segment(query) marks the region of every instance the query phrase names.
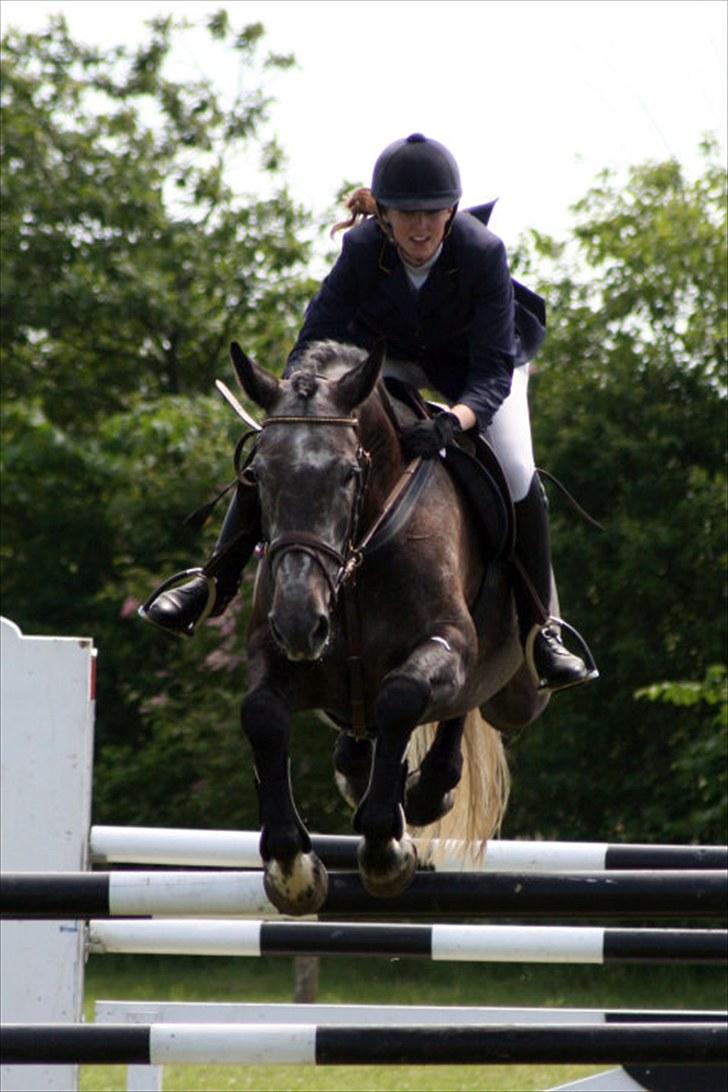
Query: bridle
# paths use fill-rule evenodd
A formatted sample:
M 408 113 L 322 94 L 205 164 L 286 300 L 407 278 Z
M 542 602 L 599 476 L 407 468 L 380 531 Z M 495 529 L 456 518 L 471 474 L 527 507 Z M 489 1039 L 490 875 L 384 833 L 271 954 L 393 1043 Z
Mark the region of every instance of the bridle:
M 270 566 L 291 551 L 303 552 L 316 562 L 325 575 L 332 596 L 331 609 L 335 607 L 339 594 L 343 592 L 351 714 L 351 728 L 357 738 L 363 738 L 366 732 L 364 682 L 360 619 L 354 578 L 369 546 L 373 551 L 379 543 L 388 540 L 393 531 L 388 528 L 395 510 L 411 510 L 404 502 L 407 497 L 411 506 L 416 492 L 412 487 L 416 481 L 422 482 L 422 460 L 418 457 L 408 464 L 388 495 L 378 515 L 362 536 L 358 538 L 361 513 L 370 477 L 371 456 L 359 441 L 356 456 L 358 472 L 357 489 L 351 509 L 345 545 L 342 551 L 307 531 L 287 532 L 261 545 L 260 556 L 266 558 Z M 278 425 L 324 425 L 354 428 L 358 438 L 359 421 L 357 417 L 313 416 L 278 416 L 265 419 L 260 427 L 267 428 Z M 323 557 L 333 558 L 338 568 L 332 579 Z
M 371 466 L 371 456 L 359 441 L 356 453 L 356 491 L 350 511 L 350 516 L 343 550 L 338 549 L 318 536 L 306 531 L 285 532 L 268 541 L 260 544 L 260 556 L 266 557 L 271 569 L 288 553 L 295 551 L 306 554 L 318 565 L 325 577 L 331 593 L 333 607 L 342 588 L 351 581 L 363 558 L 363 552 L 357 541 L 362 507 L 368 485 Z M 335 426 L 353 428 L 358 438 L 359 420 L 352 416 L 282 416 L 268 417 L 260 424 L 263 429 L 283 425 Z M 323 557 L 335 560 L 337 568 L 333 578 Z

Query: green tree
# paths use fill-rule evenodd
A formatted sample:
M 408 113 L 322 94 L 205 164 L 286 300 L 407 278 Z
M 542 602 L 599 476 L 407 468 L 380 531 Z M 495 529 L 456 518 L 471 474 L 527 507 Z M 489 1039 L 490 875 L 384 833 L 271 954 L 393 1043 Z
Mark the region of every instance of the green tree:
M 290 66 L 292 59 L 263 53 L 263 28 L 257 23 L 234 32 L 223 11 L 207 20 L 210 39 L 222 57 L 238 62 L 239 92 L 226 104 L 209 77 L 181 82 L 168 74 L 187 23 L 166 18 L 153 19 L 148 41 L 133 52 L 124 46 L 104 52 L 73 41 L 61 16 L 51 20 L 43 34 L 23 34 L 10 30 L 2 42 L 2 332 L 5 398 L 37 400 L 48 418 L 76 430 L 94 428 L 100 415 L 133 406 L 134 398 L 208 391 L 233 335 L 266 360 L 280 361 L 310 289 L 304 274 L 312 237 L 309 217 L 291 199 L 282 180 L 283 155 L 275 140 L 263 138 L 269 103 L 260 85 L 270 71 Z
M 180 83 L 168 74 L 188 27 L 184 21 L 154 19 L 146 44 L 100 51 L 73 41 L 59 16 L 39 35 L 8 31 L 2 42 L 2 192 L 3 512 L 2 560 L 5 608 L 23 627 L 49 633 L 96 620 L 89 606 L 104 580 L 119 576 L 118 560 L 161 570 L 190 540 L 176 530 L 183 515 L 231 468 L 218 443 L 209 447 L 220 459 L 213 473 L 205 452 L 207 482 L 198 474 L 187 477 L 199 494 L 181 499 L 176 467 L 184 435 L 169 441 L 175 452 L 163 452 L 154 441 L 179 429 L 195 440 L 199 394 L 210 394 L 213 377 L 228 372 L 227 346 L 232 335 L 268 362 L 282 363 L 310 287 L 305 272 L 313 231 L 309 216 L 292 202 L 283 183 L 283 158 L 275 140 L 264 136 L 269 102 L 261 86 L 268 73 L 291 65 L 291 58 L 266 54 L 260 24 L 234 31 L 222 11 L 206 21 L 211 44 L 238 72 L 238 95 L 227 104 L 207 77 Z M 134 522 L 135 549 L 127 526 L 110 523 L 105 447 L 108 421 L 119 421 L 118 432 L 133 435 L 147 421 L 148 452 L 129 446 L 125 485 L 116 474 L 113 496 L 155 491 L 139 479 L 165 483 Z M 161 399 L 178 398 L 169 418 Z M 121 529 L 126 537 L 121 551 L 112 537 Z
M 702 772 L 696 756 L 713 754 L 716 726 L 705 705 L 667 709 L 634 702 L 634 692 L 662 678 L 699 678 L 725 655 L 725 506 L 726 222 L 725 175 L 714 146 L 706 141 L 704 170 L 692 181 L 675 161 L 633 167 L 625 182 L 606 172 L 576 207 L 576 227 L 565 245 L 534 235 L 520 268 L 532 277 L 539 273 L 550 307 L 550 333 L 538 363 L 532 393 L 538 459 L 565 482 L 607 530 L 601 534 L 576 521 L 551 489 L 554 550 L 564 612 L 588 637 L 602 670 L 599 683 L 555 699 L 540 725 L 515 749 L 516 781 L 511 822 L 519 830 L 574 836 L 709 840 L 725 838 L 724 788 L 712 775 L 709 757 Z M 684 761 L 689 753 L 696 759 L 689 779 Z
M 679 710 L 702 705 L 707 716 L 705 726 L 713 730 L 685 736 L 684 744 L 672 765 L 671 771 L 675 791 L 686 795 L 694 811 L 686 817 L 692 828 L 720 831 L 725 821 L 728 803 L 728 689 L 726 664 L 714 664 L 709 666 L 702 681 L 665 682 L 653 684 L 636 692 L 635 697 L 665 704 Z
M 209 78 L 179 80 L 171 74 L 189 28 L 183 20 L 155 19 L 145 45 L 100 51 L 73 40 L 60 17 L 39 34 L 7 33 L 2 42 L 2 289 L 3 411 L 1 548 L 3 611 L 29 633 L 89 634 L 100 648 L 95 807 L 109 821 L 216 823 L 254 821 L 255 804 L 235 711 L 245 681 L 234 612 L 223 626 L 207 626 L 193 644 L 169 642 L 136 619 L 135 607 L 162 577 L 206 556 L 218 519 L 196 537 L 183 518 L 232 478 L 231 456 L 241 425 L 211 391 L 212 379 L 229 371 L 227 345 L 233 336 L 271 366 L 282 365 L 312 288 L 306 272 L 314 229 L 310 217 L 286 192 L 283 153 L 267 131 L 266 81 L 292 61 L 266 52 L 262 26 L 254 24 L 235 31 L 223 11 L 208 20 L 207 31 L 218 56 L 237 64 L 238 95 L 227 103 Z

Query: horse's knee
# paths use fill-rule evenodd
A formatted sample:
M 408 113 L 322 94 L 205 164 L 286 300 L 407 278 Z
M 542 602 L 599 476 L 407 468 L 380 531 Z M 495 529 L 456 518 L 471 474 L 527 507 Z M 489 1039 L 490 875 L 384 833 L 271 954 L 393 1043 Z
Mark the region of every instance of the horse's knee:
M 405 805 L 405 812 L 408 823 L 416 827 L 425 827 L 439 820 L 451 810 L 454 804 L 454 791 L 462 778 L 463 760 L 459 746 L 444 750 L 433 746 L 423 760 L 419 768 L 408 775 L 406 786 Z
M 417 724 L 430 699 L 431 691 L 429 685 L 423 681 L 405 675 L 390 675 L 385 681 L 378 696 L 376 704 L 376 718 L 378 727 L 411 729 Z

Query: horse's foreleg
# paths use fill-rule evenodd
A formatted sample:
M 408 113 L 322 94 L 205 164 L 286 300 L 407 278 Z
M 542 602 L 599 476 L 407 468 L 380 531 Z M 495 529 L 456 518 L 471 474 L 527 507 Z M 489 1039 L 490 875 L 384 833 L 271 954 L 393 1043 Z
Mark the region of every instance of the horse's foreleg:
M 296 810 L 290 783 L 289 750 L 291 720 L 289 707 L 275 692 L 265 687 L 261 687 L 248 694 L 243 703 L 241 712 L 243 729 L 251 744 L 258 788 L 261 832 L 260 850 L 264 865 L 264 880 L 266 893 L 273 904 L 283 913 L 299 915 L 317 912 L 326 898 L 328 879 L 324 866 L 312 850 L 310 837 Z
M 440 722 L 434 740 L 418 769 L 409 774 L 406 784 L 405 812 L 408 823 L 416 827 L 425 827 L 437 821 L 453 808 L 454 790 L 461 780 L 463 764 L 461 745 L 465 723 L 465 715 Z
M 377 735 L 374 747 L 371 777 L 367 791 L 354 817 L 354 829 L 364 836 L 358 851 L 359 869 L 363 884 L 370 893 L 382 897 L 393 897 L 407 888 L 414 875 L 417 860 L 414 845 L 405 833 L 403 802 L 405 770 L 404 757 L 411 734 L 429 698 L 429 688 L 421 680 L 414 680 L 399 673 L 385 679 L 376 704 Z
M 378 696 L 375 710 L 377 731 L 370 784 L 354 818 L 354 828 L 364 836 L 359 851 L 359 867 L 363 884 L 372 894 L 387 897 L 399 894 L 410 884 L 416 869 L 416 850 L 406 834 L 403 805 L 406 773 L 404 757 L 413 729 L 427 719 L 426 712 L 452 700 L 463 684 L 468 647 L 466 636 L 453 626 L 442 636 L 427 640 L 417 647 L 399 669 L 385 678 Z

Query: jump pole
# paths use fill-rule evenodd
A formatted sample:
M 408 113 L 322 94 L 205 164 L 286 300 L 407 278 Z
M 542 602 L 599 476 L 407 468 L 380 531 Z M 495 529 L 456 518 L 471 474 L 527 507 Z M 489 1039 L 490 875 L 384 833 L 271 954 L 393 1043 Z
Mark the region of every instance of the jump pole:
M 250 1003 L 115 1001 L 98 1000 L 95 1005 L 94 1020 L 96 1024 L 198 1023 L 259 1025 L 284 1024 L 416 1026 L 420 1028 L 444 1024 L 461 1027 L 505 1024 L 514 1025 L 596 1025 L 620 1023 L 720 1023 L 726 1015 L 718 1011 L 634 1010 L 614 1010 L 518 1007 L 436 1006 L 329 1004 Z M 636 1092 L 650 1086 L 647 1076 L 632 1069 L 632 1076 L 620 1068 L 598 1075 L 602 1082 L 597 1087 L 594 1076 L 551 1091 L 557 1092 Z M 127 1088 L 136 1092 L 161 1092 L 163 1085 L 162 1066 L 129 1066 Z M 701 1067 L 681 1068 L 685 1087 L 703 1087 L 700 1078 L 706 1073 Z M 721 1073 L 715 1072 L 714 1088 L 722 1088 Z
M 119 1065 L 208 1064 L 400 1065 L 579 1064 L 678 1064 L 723 1065 L 728 1051 L 728 1028 L 723 1024 L 694 1024 L 541 1025 L 522 1027 L 507 1024 L 468 1027 L 432 1026 L 425 1028 L 415 1026 L 246 1025 L 225 1024 L 77 1025 L 3 1025 L 2 1034 L 3 1052 L 12 1064 L 20 1065 L 39 1062 Z
M 318 916 L 337 920 L 352 916 L 374 918 L 427 915 L 475 918 L 496 916 L 578 920 L 599 917 L 674 919 L 678 917 L 724 919 L 728 908 L 728 874 L 721 871 L 688 871 L 545 874 L 537 873 L 417 873 L 407 891 L 394 899 L 379 899 L 367 894 L 357 873 L 330 873 L 328 895 Z M 0 913 L 1 917 L 67 919 L 115 916 L 180 915 L 278 915 L 265 894 L 262 872 L 130 872 L 100 873 L 3 873 L 0 877 Z
M 87 943 L 90 953 L 109 953 L 255 957 L 308 955 L 377 958 L 416 958 L 442 962 L 510 962 L 580 964 L 635 963 L 680 963 L 724 965 L 728 962 L 728 934 L 725 930 L 673 929 L 618 929 L 582 927 L 444 924 L 427 925 L 318 923 L 180 919 L 151 921 L 147 920 L 90 921 Z
M 421 857 L 421 867 L 437 871 L 533 872 L 560 873 L 578 871 L 728 869 L 728 846 L 704 846 L 557 842 L 496 839 L 483 846 L 449 840 L 444 842 L 434 841 L 430 851 Z M 202 867 L 211 868 L 260 869 L 262 865 L 259 849 L 260 833 L 255 831 L 205 830 L 97 825 L 90 829 L 90 855 L 94 865 L 117 864 L 162 865 L 180 868 Z M 312 835 L 313 849 L 329 869 L 356 870 L 359 839 L 352 836 Z
M 533 1025 L 586 1024 L 719 1023 L 725 1020 L 725 1013 L 717 1010 L 688 1011 L 651 1009 L 621 1010 L 586 1008 L 570 1008 L 370 1004 L 215 1002 L 177 1001 L 131 1001 L 97 1000 L 94 1010 L 94 1024 L 142 1023 L 146 1024 L 171 1023 L 255 1024 L 380 1025 L 414 1025 L 421 1027 L 444 1024 L 460 1026 L 477 1026 L 498 1024 Z

